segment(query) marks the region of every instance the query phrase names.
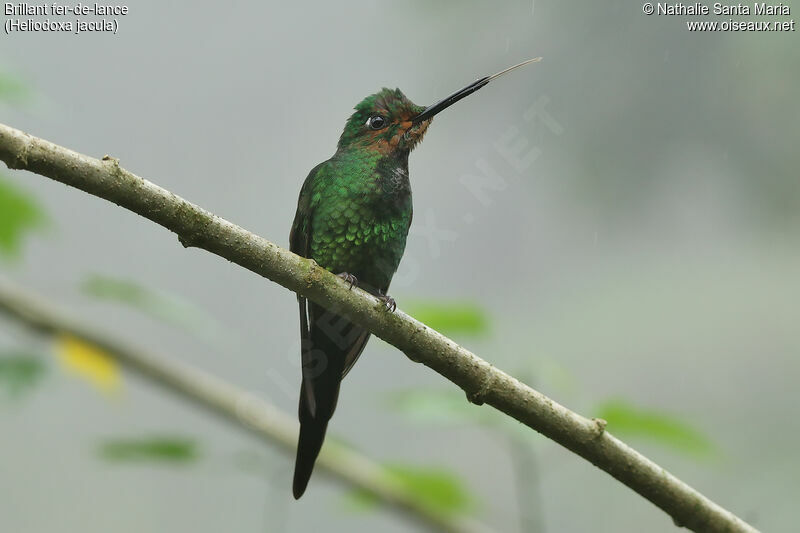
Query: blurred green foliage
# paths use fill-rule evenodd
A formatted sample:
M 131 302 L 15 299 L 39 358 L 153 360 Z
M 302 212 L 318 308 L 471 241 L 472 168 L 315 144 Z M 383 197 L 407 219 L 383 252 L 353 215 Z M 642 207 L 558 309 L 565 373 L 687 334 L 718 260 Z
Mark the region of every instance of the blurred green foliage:
M 32 91 L 29 86 L 20 79 L 7 72 L 0 72 L 0 102 L 19 103 L 23 103 L 29 99 Z
M 92 274 L 81 284 L 81 290 L 86 294 L 98 299 L 128 305 L 150 316 L 177 326 L 206 338 L 214 338 L 219 331 L 220 326 L 211 316 L 195 306 L 175 296 L 149 288 L 132 281 L 119 279 L 97 274 Z
M 121 438 L 104 441 L 98 448 L 98 453 L 103 459 L 114 462 L 148 462 L 171 463 L 190 463 L 195 461 L 199 458 L 198 446 L 193 439 L 177 436 L 155 436 L 157 437 L 133 438 Z
M 16 398 L 35 387 L 42 379 L 46 371 L 43 356 L 17 351 L 0 353 L 0 388 L 5 389 L 9 397 Z
M 661 412 L 639 408 L 622 399 L 614 399 L 605 403 L 595 410 L 596 416 L 608 422 L 607 429 L 615 435 L 622 437 L 644 438 L 669 447 L 677 451 L 701 458 L 709 457 L 715 450 L 714 446 L 706 436 L 688 424 L 671 415 Z
M 409 389 L 390 393 L 387 405 L 414 423 L 437 425 L 474 424 L 503 432 L 508 436 L 533 443 L 534 435 L 529 428 L 492 410 L 481 409 L 468 403 L 462 395 L 452 390 Z M 640 408 L 619 398 L 604 403 L 596 410 L 598 418 L 607 420 L 609 431 L 619 436 L 644 438 L 699 459 L 708 457 L 715 451 L 715 447 L 708 438 L 688 424 L 669 414 Z
M 446 515 L 453 515 L 473 510 L 476 501 L 459 478 L 450 472 L 439 467 L 432 467 L 428 468 L 416 466 L 392 463 L 384 465 L 386 474 L 410 493 L 415 495 L 417 499 L 425 503 L 431 510 Z M 351 509 L 363 511 L 372 510 L 376 508 L 379 502 L 372 495 L 361 490 L 352 490 L 348 495 L 347 503 Z
M 404 302 L 404 310 L 410 315 L 432 328 L 446 334 L 460 334 L 481 335 L 487 333 L 489 329 L 489 320 L 485 311 L 478 303 L 466 301 L 458 302 L 445 302 L 418 300 Z
M 468 402 L 462 392 L 452 389 L 409 389 L 393 391 L 387 396 L 387 406 L 413 423 L 430 425 L 440 427 L 460 425 L 462 426 L 473 425 L 500 432 L 509 437 L 532 443 L 536 442 L 537 434 L 515 420 L 493 409 L 482 408 Z
M 26 233 L 43 225 L 47 220 L 45 215 L 34 198 L 13 184 L 0 173 L 0 256 L 16 258 L 19 254 L 21 242 Z M 0 103 L 17 103 L 25 100 L 30 90 L 24 83 L 17 78 L 5 72 L 0 72 Z
M 28 233 L 45 225 L 47 218 L 36 200 L 30 195 L 20 189 L 0 175 L 0 255 L 9 258 L 18 258 L 23 238 Z
M 466 401 L 465 397 L 454 390 L 432 389 L 405 389 L 390 392 L 387 396 L 387 406 L 393 410 L 403 415 L 412 422 L 428 424 L 452 424 L 481 422 L 480 411 Z

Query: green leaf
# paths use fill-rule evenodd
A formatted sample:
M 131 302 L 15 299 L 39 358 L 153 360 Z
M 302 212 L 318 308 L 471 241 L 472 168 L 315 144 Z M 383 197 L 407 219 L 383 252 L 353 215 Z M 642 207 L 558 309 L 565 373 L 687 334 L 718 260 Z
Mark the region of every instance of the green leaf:
M 470 425 L 486 428 L 492 431 L 502 431 L 505 435 L 528 443 L 532 446 L 540 442 L 543 438 L 515 420 L 490 409 L 483 409 L 469 402 L 462 392 L 451 389 L 408 389 L 390 392 L 387 396 L 386 406 L 399 413 L 411 422 L 439 427 L 445 426 Z
M 459 478 L 445 469 L 436 467 L 428 468 L 407 465 L 396 464 L 387 466 L 387 471 L 409 491 L 444 513 L 452 514 L 466 511 L 472 506 L 474 501 Z
M 20 103 L 26 101 L 29 97 L 31 90 L 27 85 L 18 78 L 6 72 L 2 72 L 0 75 L 0 102 L 9 102 Z
M 104 441 L 98 448 L 98 453 L 103 459 L 114 462 L 149 462 L 172 463 L 187 463 L 194 462 L 198 457 L 197 445 L 194 440 L 188 438 L 176 436 L 159 436 L 136 439 L 121 438 Z
M 368 512 L 376 510 L 379 505 L 378 499 L 373 495 L 361 489 L 352 489 L 344 494 L 345 497 L 343 505 L 346 510 L 356 512 Z
M 47 220 L 46 216 L 32 196 L 18 188 L 9 181 L 0 176 L 0 254 L 9 257 L 14 257 L 18 256 L 22 239 L 26 233 L 43 226 Z
M 465 396 L 454 390 L 432 389 L 406 389 L 390 392 L 387 397 L 387 405 L 396 412 L 400 413 L 413 422 L 432 424 L 451 424 L 480 422 L 481 414 L 479 409 L 468 402 Z
M 478 304 L 466 301 L 458 302 L 413 301 L 403 303 L 404 310 L 410 315 L 434 329 L 447 334 L 462 334 L 481 335 L 487 333 L 489 328 L 489 320 L 484 310 Z
M 386 475 L 421 502 L 433 511 L 446 515 L 452 515 L 469 511 L 474 508 L 474 499 L 460 479 L 449 471 L 439 467 L 423 467 L 400 464 L 388 464 L 384 466 Z M 353 510 L 362 511 L 373 510 L 378 504 L 374 496 L 360 489 L 355 489 L 348 493 L 347 498 L 348 507 Z
M 84 293 L 97 299 L 124 304 L 135 308 L 153 317 L 173 324 L 198 334 L 206 338 L 214 338 L 220 330 L 219 324 L 211 317 L 193 305 L 175 296 L 150 289 L 131 281 L 95 274 L 89 276 L 82 284 L 81 289 Z
M 607 421 L 607 429 L 615 435 L 646 438 L 654 442 L 668 446 L 678 451 L 700 458 L 710 456 L 715 450 L 715 446 L 700 432 L 688 424 L 666 413 L 638 408 L 623 400 L 616 399 L 607 402 L 597 409 L 597 417 Z
M 9 352 L 0 354 L 0 387 L 7 390 L 8 396 L 13 397 L 17 397 L 33 388 L 41 380 L 45 373 L 46 368 L 43 362 L 43 356 L 38 356 L 20 352 Z

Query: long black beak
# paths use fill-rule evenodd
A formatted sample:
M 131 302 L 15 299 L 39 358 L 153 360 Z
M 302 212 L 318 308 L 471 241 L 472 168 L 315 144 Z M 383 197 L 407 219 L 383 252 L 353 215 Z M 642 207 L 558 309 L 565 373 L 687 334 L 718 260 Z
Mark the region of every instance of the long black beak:
M 481 78 L 452 94 L 440 101 L 428 107 L 412 119 L 412 124 L 415 125 L 432 117 L 453 104 L 478 90 L 486 85 L 492 80 L 515 69 L 531 63 L 539 62 L 542 58 L 539 57 L 530 59 L 512 66 L 492 75 Z

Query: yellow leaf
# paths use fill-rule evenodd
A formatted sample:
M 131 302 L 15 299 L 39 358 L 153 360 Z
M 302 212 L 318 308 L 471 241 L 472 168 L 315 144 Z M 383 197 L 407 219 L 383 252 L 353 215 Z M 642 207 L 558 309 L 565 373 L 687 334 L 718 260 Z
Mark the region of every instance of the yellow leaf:
M 118 391 L 121 385 L 121 376 L 116 362 L 103 350 L 69 334 L 61 334 L 56 339 L 56 353 L 58 358 L 67 370 L 85 379 L 104 393 L 114 393 Z

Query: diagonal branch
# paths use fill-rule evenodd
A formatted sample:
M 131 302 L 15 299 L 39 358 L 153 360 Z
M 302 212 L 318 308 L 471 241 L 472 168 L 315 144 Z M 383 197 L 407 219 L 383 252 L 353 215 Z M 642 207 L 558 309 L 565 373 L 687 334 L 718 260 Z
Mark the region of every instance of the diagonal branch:
M 74 318 L 33 294 L 0 280 L 0 313 L 44 335 L 68 334 L 100 348 L 125 367 L 159 384 L 169 392 L 178 395 L 269 442 L 293 454 L 297 442 L 298 424 L 292 417 L 248 391 L 241 389 L 201 370 L 151 351 L 147 351 Z M 318 461 L 319 468 L 335 479 L 367 493 L 384 504 L 431 530 L 449 533 L 490 533 L 486 527 L 468 518 L 443 513 L 387 475 L 383 467 L 331 439 L 323 448 Z
M 584 418 L 494 367 L 449 339 L 402 312 L 387 313 L 380 301 L 361 290 L 348 290 L 348 284 L 317 265 L 231 223 L 120 167 L 118 160 L 107 156 L 98 160 L 0 124 L 0 157 L 11 169 L 24 169 L 50 178 L 113 202 L 163 226 L 176 234 L 183 245 L 203 248 L 273 281 L 347 317 L 401 350 L 412 360 L 428 366 L 463 389 L 472 403 L 489 404 L 593 463 L 668 513 L 677 525 L 701 532 L 755 532 L 754 528 L 605 431 L 605 421 Z

